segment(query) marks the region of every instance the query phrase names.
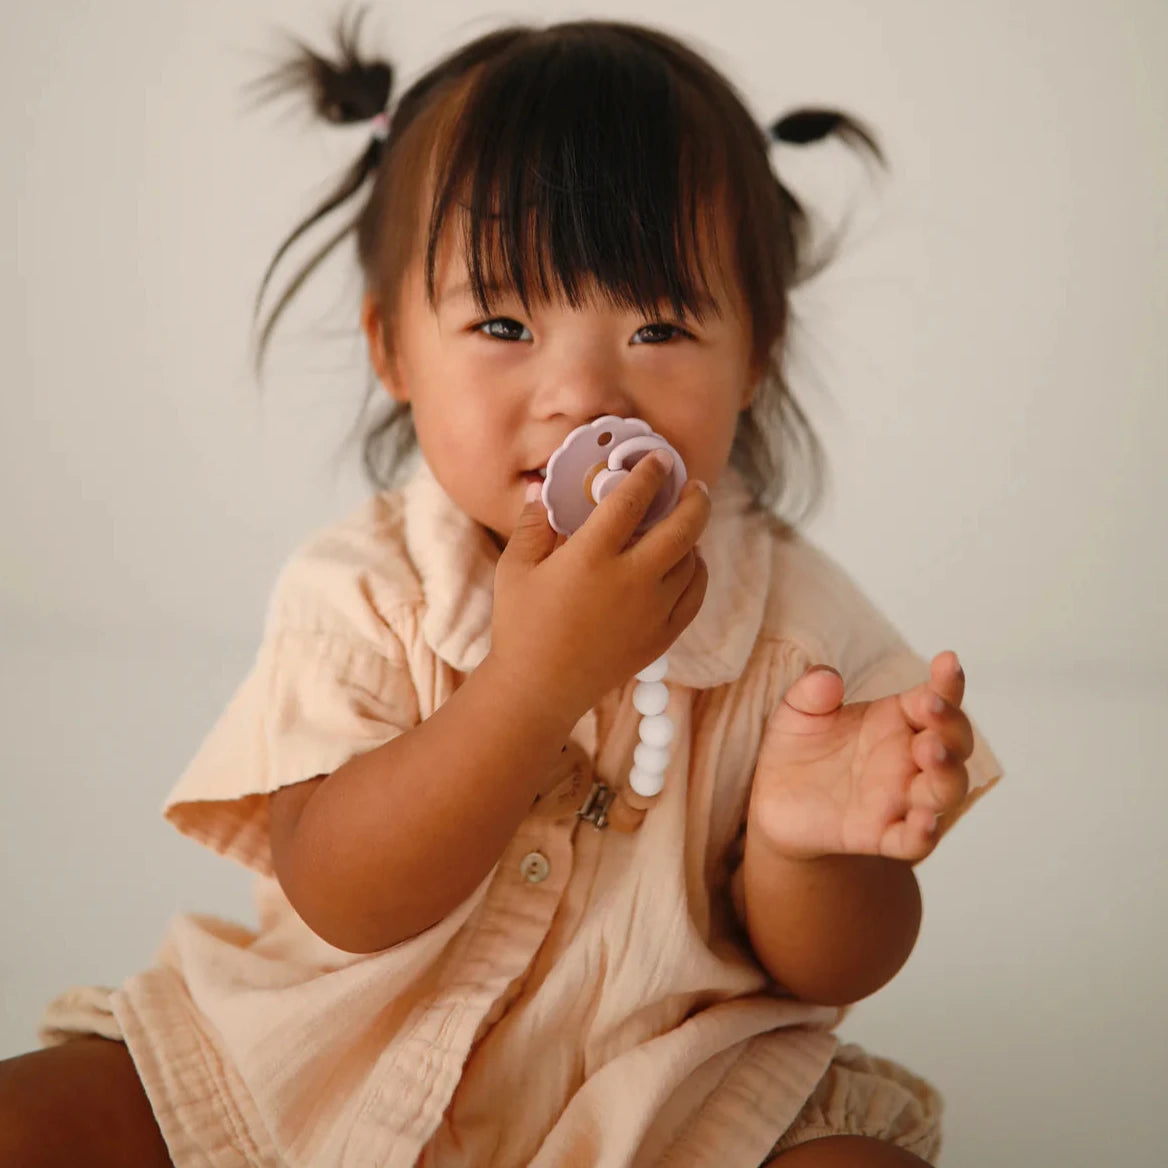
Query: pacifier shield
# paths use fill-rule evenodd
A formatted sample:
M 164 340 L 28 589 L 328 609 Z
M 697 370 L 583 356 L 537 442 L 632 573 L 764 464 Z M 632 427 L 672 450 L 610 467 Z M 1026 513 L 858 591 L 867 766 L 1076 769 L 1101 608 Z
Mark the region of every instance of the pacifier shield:
M 634 533 L 639 535 L 670 513 L 677 501 L 687 477 L 684 463 L 677 451 L 642 419 L 607 415 L 572 431 L 549 460 L 542 496 L 551 526 L 559 533 L 569 535 L 582 526 L 597 504 L 606 497 L 644 456 L 654 449 L 665 449 L 673 457 L 674 465 Z M 598 464 L 603 464 L 601 469 L 593 473 Z

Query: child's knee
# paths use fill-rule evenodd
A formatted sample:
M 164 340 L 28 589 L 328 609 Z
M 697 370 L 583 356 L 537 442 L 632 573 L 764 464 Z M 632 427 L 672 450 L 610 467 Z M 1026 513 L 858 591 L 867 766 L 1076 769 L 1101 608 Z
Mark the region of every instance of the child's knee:
M 134 1165 L 167 1167 L 172 1163 L 125 1044 L 94 1036 L 0 1061 L 0 1164 L 18 1164 L 27 1168 L 52 1168 L 57 1165 Z
M 0 1060 L 0 1164 L 37 1166 L 63 1162 L 52 1145 L 61 1145 L 62 1136 L 53 1121 L 51 1097 L 58 1091 L 55 1083 L 47 1076 L 45 1062 L 38 1052 Z

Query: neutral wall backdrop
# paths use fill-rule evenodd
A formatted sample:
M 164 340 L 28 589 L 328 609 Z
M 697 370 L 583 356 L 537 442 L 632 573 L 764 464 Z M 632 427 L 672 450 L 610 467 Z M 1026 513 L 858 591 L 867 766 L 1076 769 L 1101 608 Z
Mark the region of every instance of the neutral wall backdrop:
M 735 80 L 761 122 L 799 104 L 835 104 L 868 119 L 889 151 L 891 173 L 876 179 L 839 145 L 776 150 L 775 164 L 829 228 L 853 216 L 840 262 L 799 293 L 791 377 L 829 450 L 832 492 L 807 531 L 843 563 L 923 654 L 957 648 L 968 672 L 967 705 L 1006 766 L 1007 777 L 919 870 L 927 907 L 921 941 L 903 972 L 848 1019 L 843 1035 L 926 1073 L 948 1097 L 944 1166 L 1160 1164 L 1168 933 L 1162 824 L 1168 811 L 1159 730 L 1168 714 L 1164 438 L 1168 422 L 1168 210 L 1164 138 L 1168 9 L 1158 0 L 1037 0 L 717 3 L 649 0 L 587 5 L 436 0 L 374 6 L 365 39 L 398 63 L 402 89 L 443 51 L 506 20 L 598 16 L 645 20 L 691 39 Z M 31 1048 L 43 1002 L 69 984 L 115 984 L 149 960 L 171 914 L 189 909 L 253 921 L 248 876 L 175 834 L 157 815 L 161 801 L 251 661 L 269 588 L 284 557 L 312 530 L 343 514 L 366 493 L 348 435 L 365 389 L 353 267 L 334 263 L 280 336 L 263 397 L 248 372 L 248 320 L 257 278 L 281 237 L 364 144 L 366 131 L 320 129 L 294 104 L 249 113 L 242 86 L 270 63 L 280 27 L 320 42 L 338 8 L 321 0 L 121 0 L 6 4 L 0 52 L 0 216 L 9 240 L 0 266 L 2 563 L 0 578 L 0 878 L 0 1056 Z

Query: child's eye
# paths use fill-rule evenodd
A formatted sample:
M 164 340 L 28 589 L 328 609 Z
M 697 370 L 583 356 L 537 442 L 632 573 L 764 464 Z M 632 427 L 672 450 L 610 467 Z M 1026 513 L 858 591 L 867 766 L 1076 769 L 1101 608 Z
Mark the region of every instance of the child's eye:
M 528 340 L 532 339 L 530 332 L 525 326 L 510 318 L 493 318 L 475 326 L 475 331 L 499 340 L 512 341 Z M 527 334 L 526 337 L 512 335 L 515 330 Z M 503 326 L 503 331 L 495 331 L 492 326 Z
M 681 337 L 690 337 L 689 333 L 677 326 L 661 322 L 657 322 L 644 326 L 639 330 L 637 336 L 651 330 L 656 332 L 658 338 L 645 341 L 635 341 L 632 343 L 645 344 L 660 344 L 673 338 L 674 335 Z

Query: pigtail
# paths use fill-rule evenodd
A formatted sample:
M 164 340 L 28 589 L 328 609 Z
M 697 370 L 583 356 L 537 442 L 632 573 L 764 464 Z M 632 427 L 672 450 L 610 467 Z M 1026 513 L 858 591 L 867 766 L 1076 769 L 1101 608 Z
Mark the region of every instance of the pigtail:
M 803 107 L 789 112 L 773 122 L 766 130 L 772 141 L 800 145 L 812 144 L 833 135 L 839 137 L 859 153 L 864 151 L 882 167 L 887 167 L 887 161 L 873 133 L 859 120 L 839 111 L 822 108 Z M 803 206 L 780 180 L 777 187 L 790 224 L 790 243 L 793 270 L 789 274 L 793 284 L 808 280 L 824 269 L 834 258 L 850 223 L 848 218 L 828 241 L 821 255 L 813 260 L 806 260 L 809 231 L 808 216 Z
M 769 134 L 774 141 L 803 145 L 817 142 L 833 134 L 845 139 L 853 146 L 864 146 L 881 165 L 887 165 L 882 151 L 874 136 L 861 122 L 839 111 L 816 108 L 802 108 L 790 112 L 771 124 Z
M 335 56 L 331 59 L 293 39 L 294 56 L 254 82 L 251 88 L 260 104 L 284 95 L 308 92 L 317 116 L 335 125 L 375 120 L 387 112 L 395 72 L 388 62 L 362 59 L 358 50 L 358 35 L 366 10 L 360 10 L 347 24 L 343 14 L 334 29 Z M 253 321 L 259 318 L 260 308 L 276 268 L 292 246 L 317 223 L 351 199 L 377 171 L 386 147 L 389 125 L 383 122 L 359 158 L 346 170 L 333 190 L 282 242 L 265 271 L 254 301 Z M 272 308 L 258 335 L 255 366 L 259 372 L 270 336 L 285 309 L 312 272 L 355 227 L 359 215 L 334 234 L 303 265 Z

